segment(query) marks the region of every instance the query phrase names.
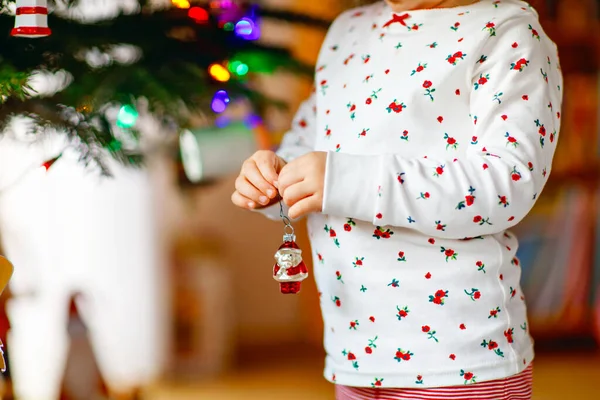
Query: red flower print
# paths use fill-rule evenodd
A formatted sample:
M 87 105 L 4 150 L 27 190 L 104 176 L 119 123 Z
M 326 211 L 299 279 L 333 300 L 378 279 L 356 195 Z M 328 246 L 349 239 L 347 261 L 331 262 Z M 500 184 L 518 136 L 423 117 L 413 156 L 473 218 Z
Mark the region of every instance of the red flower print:
M 515 42 L 512 44 L 512 48 L 517 48 L 519 46 L 517 42 Z
M 463 383 L 467 384 L 472 383 L 470 384 L 476 383 L 476 376 L 471 372 L 467 372 L 463 370 L 460 371 L 460 376 L 463 377 L 463 378 L 465 382 Z
M 354 262 L 353 263 L 353 264 L 355 268 L 363 266 L 364 257 L 358 258 L 360 257 L 356 257 Z
M 373 237 L 377 239 L 377 240 L 384 239 L 388 239 L 395 233 L 389 229 L 390 228 L 383 230 L 383 228 L 378 226 L 377 226 L 375 230 L 374 231 Z
M 367 347 L 366 346 L 365 351 L 367 354 L 372 354 L 373 351 L 371 347 Z
M 453 249 L 442 247 L 441 248 L 441 252 L 444 253 L 445 258 L 447 263 L 450 260 L 457 260 L 458 253 L 456 253 Z
M 383 383 L 384 378 L 376 378 L 375 377 L 374 382 L 371 383 L 371 385 L 373 388 L 377 388 L 382 386 L 382 381 Z
M 416 382 L 414 383 L 419 384 L 423 384 L 423 379 L 422 375 L 417 375 L 416 380 Z
M 450 64 L 455 65 L 456 65 L 459 60 L 463 60 L 464 58 L 467 54 L 464 53 L 460 51 L 459 51 L 451 55 L 449 55 L 446 59 Z
M 356 356 L 352 353 L 350 352 L 348 353 L 347 354 L 347 359 L 350 360 L 356 360 Z
M 426 279 L 431 279 L 432 276 L 430 272 L 428 272 L 425 276 Z
M 434 245 L 435 243 L 435 239 L 433 238 L 429 238 L 428 241 L 430 244 Z
M 511 66 L 511 70 L 515 70 L 516 71 L 521 72 L 529 65 L 529 61 L 524 58 L 522 58 L 517 61 L 512 63 Z
M 456 359 L 456 355 L 454 354 L 450 354 L 449 358 L 452 360 L 455 360 Z
M 481 293 L 479 290 L 479 289 L 474 288 L 470 290 L 472 291 L 464 290 L 465 294 L 469 296 L 473 302 L 474 301 L 479 300 L 481 297 Z
M 373 316 L 371 316 L 370 315 L 369 320 L 374 323 L 375 321 L 375 317 Z
M 511 177 L 514 182 L 519 181 L 521 179 L 521 175 L 516 169 L 516 165 L 513 169 L 513 171 L 511 173 Z
M 460 323 L 459 329 L 464 330 L 466 330 L 466 326 L 463 322 L 461 325 Z
M 477 82 L 474 83 L 474 89 L 477 90 L 488 82 L 490 78 L 489 74 L 483 75 L 484 74 L 480 74 L 480 76 L 477 81 Z
M 358 329 L 357 328 L 358 325 L 359 327 L 359 323 L 356 319 L 355 321 L 351 321 L 349 324 L 349 329 L 354 330 Z
M 537 30 L 532 27 L 534 26 L 530 25 L 528 25 L 530 32 L 531 30 L 532 37 L 538 39 L 536 40 L 540 40 L 540 36 Z
M 426 64 L 419 63 L 417 67 L 412 71 L 411 76 L 412 76 L 423 71 L 427 68 L 427 64 L 425 63 Z
M 481 344 L 481 346 L 493 352 L 500 357 L 504 357 L 504 355 L 502 351 L 499 347 L 498 343 L 492 340 L 488 341 L 484 340 Z
M 307 121 L 305 119 L 301 119 L 298 123 L 301 128 L 306 128 L 308 125 Z
M 426 89 L 431 87 L 432 86 L 432 82 L 428 80 L 426 80 L 425 82 L 424 80 L 423 86 L 425 89 L 426 87 Z
M 455 138 L 451 137 L 446 133 L 445 132 L 444 138 L 446 141 L 446 147 L 447 151 L 449 148 L 457 149 L 458 145 L 458 143 Z
M 437 290 L 439 291 L 436 291 L 435 295 L 430 295 L 429 298 L 429 302 L 433 303 L 437 305 L 443 305 L 445 304 L 445 300 L 448 296 L 448 291 L 441 290 Z
M 508 343 L 510 344 L 514 343 L 513 334 L 514 336 L 514 328 L 510 328 L 504 332 L 504 335 L 507 340 Z
M 402 112 L 405 108 L 407 108 L 405 104 L 403 103 L 398 103 L 396 99 L 394 99 L 394 101 L 390 103 L 388 107 L 387 108 L 388 113 L 391 113 L 392 111 L 397 114 Z
M 430 331 L 430 327 L 426 325 L 424 326 L 422 326 L 422 332 L 426 333 Z
M 437 167 L 436 166 L 434 176 L 438 177 L 442 175 L 444 172 L 445 165 L 441 165 Z
M 438 116 L 437 119 L 438 122 L 441 123 L 442 123 L 444 119 L 443 116 Z
M 478 222 L 482 221 L 483 218 L 480 216 L 476 216 L 473 218 L 473 222 L 476 223 L 480 223 Z
M 384 72 L 386 75 L 389 74 L 390 70 L 388 69 L 387 68 Z
M 505 122 L 508 118 L 508 116 L 506 115 L 502 115 L 501 117 Z
M 335 296 L 336 297 L 332 297 L 332 300 L 337 307 L 341 307 L 341 299 L 340 301 L 339 297 Z
M 349 224 L 345 224 L 344 226 L 344 230 L 348 232 L 349 232 L 353 229 L 352 228 Z
M 488 319 L 495 318 L 499 317 L 498 316 L 498 312 L 499 314 L 501 311 L 500 307 L 496 307 L 498 308 L 491 310 L 489 314 Z
M 486 170 L 490 167 L 488 165 L 484 163 L 483 165 L 483 169 Z
M 400 348 L 398 348 L 398 350 L 395 354 L 395 355 L 394 359 L 398 361 L 398 362 L 405 361 L 409 361 L 414 354 L 413 353 L 409 351 L 405 351 Z
M 405 253 L 402 251 L 401 250 L 398 254 L 398 261 L 401 262 L 405 262 L 406 260 Z
M 404 182 L 404 178 L 402 177 L 406 174 L 404 173 L 400 173 L 397 175 L 397 179 L 400 184 L 403 184 Z
M 376 216 L 377 219 L 382 219 L 383 217 L 381 213 L 378 213 Z
M 365 103 L 368 105 L 372 104 L 372 100 L 370 97 L 366 99 Z
M 486 273 L 485 268 L 485 264 L 481 261 L 477 261 L 476 264 L 477 268 L 478 266 L 478 271 L 484 271 L 482 272 Z
M 456 89 L 455 93 L 457 96 L 461 94 L 460 89 Z
M 460 26 L 460 22 L 456 22 L 451 28 L 452 30 L 457 31 Z
M 334 243 L 338 248 L 340 247 L 340 243 L 337 237 L 337 235 L 334 229 L 331 227 L 327 225 L 325 225 L 324 230 L 328 233 L 330 238 L 332 238 Z
M 523 94 L 522 99 L 526 101 L 530 99 L 529 98 L 528 95 L 524 95 Z
M 410 311 L 408 308 L 408 307 L 401 308 L 398 306 L 397 305 L 397 310 L 398 312 L 396 316 L 399 321 L 402 321 L 402 319 L 407 317 L 409 315 Z

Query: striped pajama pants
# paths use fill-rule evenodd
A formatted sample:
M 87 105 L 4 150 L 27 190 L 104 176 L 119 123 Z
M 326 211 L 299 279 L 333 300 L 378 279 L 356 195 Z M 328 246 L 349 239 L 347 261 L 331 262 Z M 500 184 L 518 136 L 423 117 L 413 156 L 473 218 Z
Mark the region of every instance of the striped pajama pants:
M 531 400 L 532 392 L 533 368 L 531 364 L 526 370 L 519 374 L 507 378 L 464 386 L 422 389 L 380 389 L 351 387 L 338 385 L 336 389 L 336 400 Z

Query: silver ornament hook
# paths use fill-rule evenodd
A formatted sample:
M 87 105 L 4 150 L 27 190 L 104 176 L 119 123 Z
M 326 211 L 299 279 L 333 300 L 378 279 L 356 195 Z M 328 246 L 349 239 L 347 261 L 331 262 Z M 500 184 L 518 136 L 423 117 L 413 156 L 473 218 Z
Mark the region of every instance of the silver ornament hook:
M 280 205 L 280 216 L 284 224 L 284 241 L 287 242 L 291 242 L 295 241 L 295 234 L 294 227 L 292 226 L 290 218 L 284 214 L 283 207 L 281 200 L 279 201 Z

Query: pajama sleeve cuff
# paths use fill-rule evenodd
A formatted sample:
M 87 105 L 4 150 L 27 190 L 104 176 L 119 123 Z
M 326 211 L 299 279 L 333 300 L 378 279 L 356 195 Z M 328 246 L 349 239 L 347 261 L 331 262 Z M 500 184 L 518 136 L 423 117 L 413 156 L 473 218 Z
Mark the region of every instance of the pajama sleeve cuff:
M 327 158 L 323 202 L 323 214 L 346 218 L 351 218 L 364 221 L 373 222 L 378 194 L 377 177 L 379 170 L 379 157 L 356 155 L 334 152 L 329 152 Z

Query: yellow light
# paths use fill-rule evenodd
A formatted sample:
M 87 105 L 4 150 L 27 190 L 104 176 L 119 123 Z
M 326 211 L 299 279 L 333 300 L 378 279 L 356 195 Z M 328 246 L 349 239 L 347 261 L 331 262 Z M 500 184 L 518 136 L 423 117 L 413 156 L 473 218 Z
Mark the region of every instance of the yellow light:
M 209 72 L 212 77 L 216 80 L 222 82 L 227 82 L 230 78 L 231 76 L 228 70 L 223 66 L 219 64 L 212 64 L 209 68 Z
M 171 0 L 172 3 L 175 7 L 183 9 L 187 9 L 190 8 L 190 2 L 187 0 Z

